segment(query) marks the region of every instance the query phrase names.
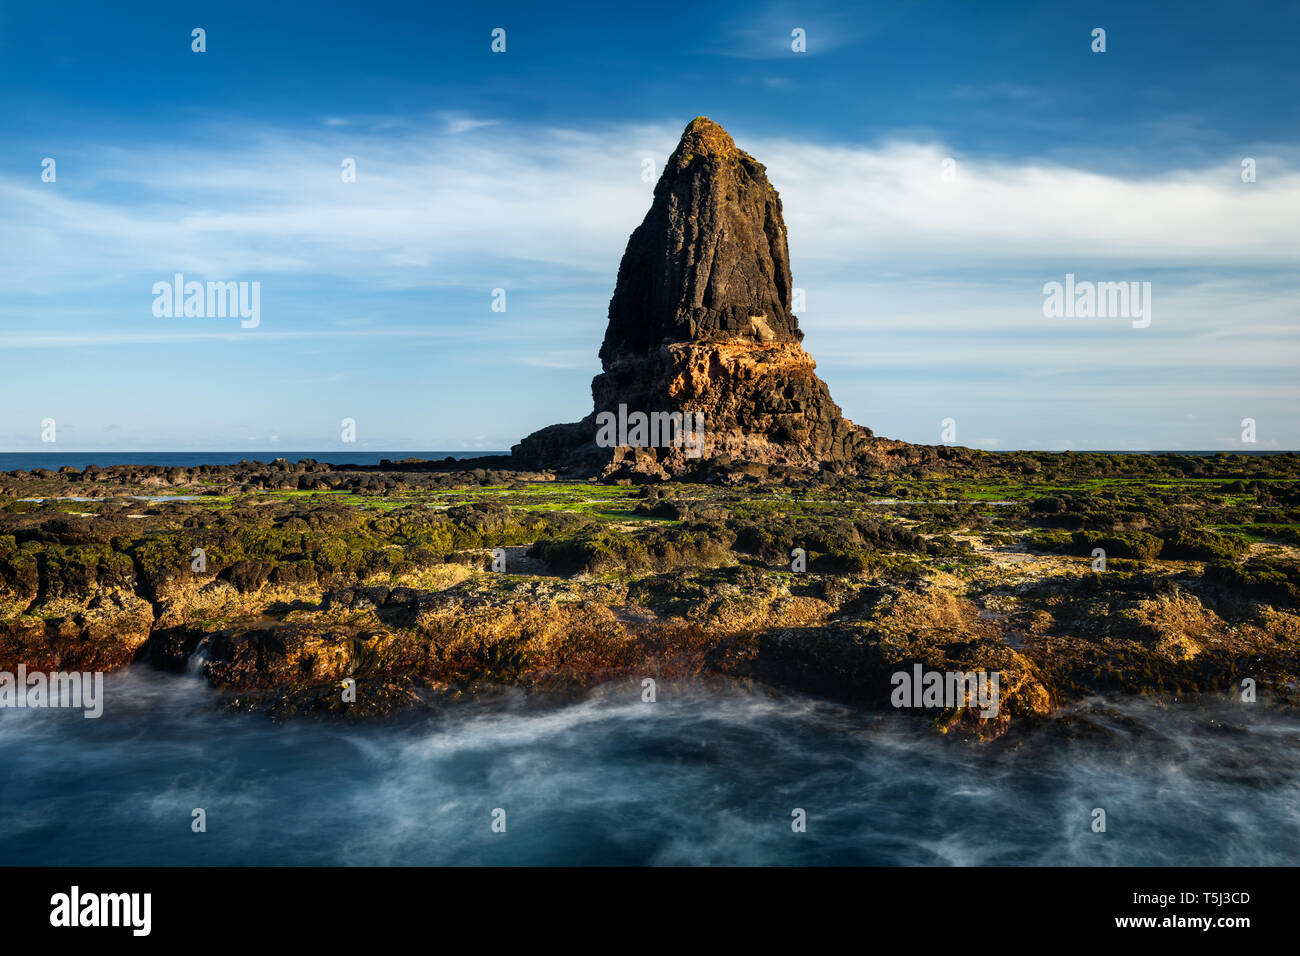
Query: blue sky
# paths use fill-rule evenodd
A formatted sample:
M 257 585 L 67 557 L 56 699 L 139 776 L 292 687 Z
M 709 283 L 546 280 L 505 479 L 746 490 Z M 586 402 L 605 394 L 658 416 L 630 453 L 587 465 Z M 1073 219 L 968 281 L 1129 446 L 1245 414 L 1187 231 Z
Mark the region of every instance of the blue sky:
M 690 117 L 709 114 L 765 165 L 785 204 L 796 287 L 806 290 L 805 343 L 848 417 L 890 437 L 937 443 L 943 418 L 956 419 L 958 443 L 987 448 L 1240 448 L 1242 418 L 1256 419 L 1259 448 L 1300 448 L 1300 171 L 1296 4 L 1075 4 L 902 2 L 839 8 L 822 4 L 489 5 L 319 3 L 309 11 L 278 4 L 220 3 L 0 5 L 0 450 L 335 449 L 343 417 L 356 420 L 358 447 L 392 450 L 506 448 L 532 429 L 585 415 L 618 259 L 651 200 L 643 160 L 657 172 Z M 1122 318 L 1046 319 L 1042 287 L 1070 272 L 1081 280 L 1152 282 L 1152 324 L 1139 330 Z M 178 272 L 193 280 L 260 282 L 260 325 L 248 330 L 229 318 L 155 318 L 151 287 Z M 806 30 L 807 53 L 791 52 L 791 29 Z M 57 445 L 40 442 L 45 418 L 57 421 Z M 206 29 L 207 52 L 191 52 L 192 28 Z M 1107 52 L 1091 52 L 1093 27 L 1106 29 Z M 489 50 L 494 27 L 506 29 L 506 53 Z M 356 182 L 340 180 L 343 159 L 356 159 Z M 1257 181 L 1241 182 L 1244 157 L 1255 159 Z M 506 312 L 491 311 L 494 288 L 506 289 Z M 44 158 L 56 160 L 56 181 L 41 181 Z

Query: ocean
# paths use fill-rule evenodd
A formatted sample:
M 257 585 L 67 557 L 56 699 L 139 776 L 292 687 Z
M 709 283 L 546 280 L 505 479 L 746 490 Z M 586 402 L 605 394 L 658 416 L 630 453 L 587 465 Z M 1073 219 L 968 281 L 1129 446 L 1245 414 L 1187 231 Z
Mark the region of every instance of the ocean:
M 1164 708 L 1141 698 L 1076 705 L 1095 730 L 1074 738 L 1027 732 L 1020 746 L 973 745 L 945 737 L 912 716 L 866 713 L 832 702 L 747 684 L 659 683 L 656 703 L 641 701 L 639 681 L 604 686 L 581 700 L 543 704 L 514 692 L 443 705 L 432 714 L 363 721 L 271 718 L 217 709 L 215 692 L 196 676 L 166 674 L 140 665 L 106 676 L 104 716 L 91 720 L 72 710 L 0 710 L 0 865 L 560 864 L 1187 865 L 1293 865 L 1300 842 L 1300 716 L 1212 699 L 1185 698 Z M 206 833 L 192 831 L 195 809 L 205 813 Z M 795 810 L 806 814 L 806 832 L 794 832 Z M 1106 832 L 1092 829 L 1098 808 L 1105 811 Z M 505 833 L 491 829 L 495 811 L 503 811 Z
M 269 462 L 281 457 L 292 462 L 307 459 L 333 464 L 377 465 L 383 458 L 395 461 L 410 458 L 429 460 L 442 460 L 450 456 L 459 460 L 508 454 L 502 451 L 363 451 L 334 449 L 326 451 L 203 451 L 125 452 L 102 451 L 84 452 L 14 452 L 0 453 L 0 471 L 45 469 L 54 470 L 67 466 L 82 469 L 91 465 L 106 467 L 113 465 L 147 465 L 190 468 L 202 465 L 231 465 L 243 460 Z

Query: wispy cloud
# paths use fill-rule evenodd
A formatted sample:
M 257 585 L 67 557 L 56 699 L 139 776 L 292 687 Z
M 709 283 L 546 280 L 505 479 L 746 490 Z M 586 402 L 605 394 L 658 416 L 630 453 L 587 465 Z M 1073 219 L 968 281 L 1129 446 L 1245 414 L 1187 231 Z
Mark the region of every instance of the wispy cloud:
M 500 378 L 511 365 L 564 386 L 574 419 L 586 411 L 587 383 L 620 255 L 650 203 L 652 185 L 641 178 L 645 157 L 657 176 L 680 131 L 680 123 L 547 129 L 445 113 L 418 123 L 315 127 L 309 130 L 209 128 L 185 140 L 101 148 L 95 166 L 45 185 L 34 177 L 0 176 L 0 345 L 58 355 L 101 346 L 182 351 L 202 342 L 246 354 L 243 343 L 280 343 L 286 356 L 332 348 L 315 375 L 341 374 L 335 363 L 355 345 L 379 368 L 402 342 L 457 347 Z M 1285 149 L 1258 156 L 1259 182 L 1241 183 L 1237 158 L 1128 176 L 1061 162 L 956 157 L 955 176 L 945 182 L 943 143 L 900 140 L 851 147 L 752 136 L 733 128 L 740 146 L 762 159 L 783 200 L 797 285 L 806 290 L 808 344 L 850 417 L 901 437 L 953 405 L 989 413 L 971 435 L 999 435 L 1007 447 L 1024 441 L 1024 407 L 1062 409 L 1065 395 L 1095 418 L 1116 423 L 1135 405 L 1203 416 L 1188 432 L 1198 435 L 1234 408 L 1300 421 L 1300 387 L 1284 371 L 1300 363 L 1300 324 L 1295 322 L 1300 266 L 1293 210 L 1300 207 L 1300 161 Z M 257 331 L 152 323 L 149 284 L 178 270 L 195 279 L 261 279 L 265 296 L 321 315 L 291 327 L 267 321 Z M 1044 320 L 1041 285 L 1068 272 L 1103 281 L 1155 280 L 1155 318 L 1150 329 Z M 495 410 L 475 409 L 494 435 L 510 434 L 519 403 L 498 389 Z M 1068 431 L 1110 447 L 1134 444 L 1081 421 Z M 447 295 L 407 310 L 401 297 L 433 290 L 472 297 L 472 308 Z M 492 316 L 486 302 L 494 286 L 509 290 L 509 315 Z M 340 288 L 371 303 L 358 311 L 337 305 Z M 343 159 L 356 159 L 356 183 L 340 180 Z M 21 413 L 36 422 L 44 413 L 34 405 Z
M 382 287 L 418 287 L 516 273 L 521 262 L 608 278 L 626 238 L 649 204 L 651 186 L 641 180 L 643 158 L 652 159 L 656 175 L 676 139 L 676 125 L 590 130 L 540 129 L 464 120 L 470 126 L 356 137 L 347 133 L 214 130 L 190 148 L 161 143 L 105 150 L 93 183 L 64 176 L 54 185 L 10 176 L 0 180 L 0 291 L 26 293 L 116 282 L 126 275 L 314 273 Z M 1124 259 L 1152 266 L 1295 267 L 1300 260 L 1292 210 L 1300 207 L 1300 165 L 1292 155 L 1258 156 L 1259 182 L 1243 184 L 1234 160 L 1199 169 L 1154 170 L 1140 180 L 1036 161 L 1022 164 L 956 158 L 952 182 L 940 176 L 948 151 L 940 144 L 893 142 L 871 147 L 830 147 L 794 140 L 758 140 L 741 137 L 741 146 L 762 158 L 783 197 L 796 269 L 820 271 L 843 268 L 921 272 L 983 267 L 1001 262 L 1069 264 Z M 356 159 L 357 182 L 341 182 L 341 162 Z
M 451 112 L 440 112 L 435 114 L 444 124 L 444 131 L 450 135 L 456 135 L 500 124 L 498 120 L 476 118 L 463 113 Z
M 710 51 L 728 57 L 759 60 L 821 55 L 860 42 L 872 33 L 872 23 L 877 30 L 882 18 L 878 16 L 871 21 L 821 3 L 776 4 L 757 9 L 749 9 L 724 24 L 718 43 Z M 794 30 L 801 31 L 804 49 L 796 54 L 792 48 Z
M 314 340 L 387 339 L 444 341 L 456 338 L 464 338 L 466 334 L 443 328 L 421 329 L 312 330 L 299 331 L 213 332 L 196 329 L 192 326 L 183 331 L 136 334 L 127 332 L 71 335 L 9 334 L 0 339 L 0 350 L 56 349 L 113 346 L 165 345 L 174 344 L 189 347 L 201 343 L 240 343 L 251 347 L 270 342 L 301 342 Z

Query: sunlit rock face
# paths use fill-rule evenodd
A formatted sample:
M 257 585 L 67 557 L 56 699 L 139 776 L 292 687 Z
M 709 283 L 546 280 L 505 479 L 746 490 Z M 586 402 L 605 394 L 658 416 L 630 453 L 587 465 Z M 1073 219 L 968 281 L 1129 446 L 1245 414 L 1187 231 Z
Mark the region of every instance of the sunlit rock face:
M 870 430 L 846 420 L 816 372 L 792 308 L 792 279 L 781 199 L 767 179 L 765 166 L 738 148 L 723 127 L 703 116 L 689 123 L 655 187 L 651 209 L 631 236 L 621 262 L 600 357 L 604 371 L 593 379 L 594 411 L 580 422 L 550 426 L 530 435 L 511 450 L 521 465 L 597 474 L 668 477 L 747 464 L 803 469 L 857 470 L 913 464 L 927 456 L 902 443 L 875 439 Z M 687 439 L 677 444 L 621 424 L 637 415 L 681 415 Z M 688 432 L 691 422 L 703 422 L 697 433 Z M 617 438 L 608 426 L 618 420 Z

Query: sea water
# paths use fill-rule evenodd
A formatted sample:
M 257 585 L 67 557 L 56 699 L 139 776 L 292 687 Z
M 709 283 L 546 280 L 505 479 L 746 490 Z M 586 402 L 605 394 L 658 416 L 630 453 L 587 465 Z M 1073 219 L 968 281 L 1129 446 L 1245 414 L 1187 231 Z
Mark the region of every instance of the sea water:
M 107 677 L 103 717 L 85 720 L 80 711 L 0 710 L 0 865 L 217 864 L 473 864 L 1290 865 L 1300 857 L 1300 718 L 1261 706 L 1191 699 L 1160 705 L 1137 698 L 1087 702 L 1074 708 L 1087 733 L 1014 732 L 1000 744 L 972 744 L 945 737 L 915 715 L 880 714 L 745 683 L 660 684 L 654 703 L 643 703 L 638 682 L 601 687 L 577 700 L 558 702 L 507 692 L 381 720 L 291 719 L 228 711 L 202 679 L 135 666 Z M 1096 809 L 1105 810 L 1106 831 L 1095 830 Z M 206 832 L 194 832 L 200 809 Z

